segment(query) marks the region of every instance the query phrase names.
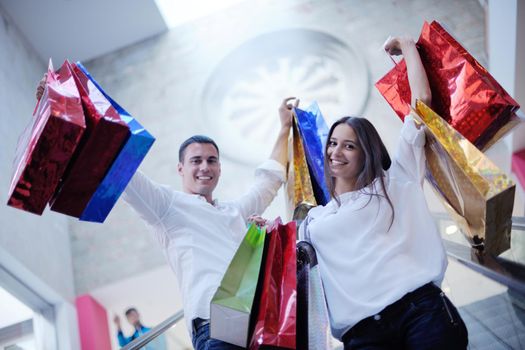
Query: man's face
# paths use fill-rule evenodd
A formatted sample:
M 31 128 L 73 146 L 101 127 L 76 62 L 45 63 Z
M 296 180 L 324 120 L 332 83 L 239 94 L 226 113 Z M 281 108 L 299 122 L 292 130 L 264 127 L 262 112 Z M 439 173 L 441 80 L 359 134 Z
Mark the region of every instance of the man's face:
M 221 171 L 218 152 L 212 144 L 206 143 L 192 143 L 185 149 L 183 162 L 178 164 L 178 171 L 182 179 L 184 192 L 192 194 L 198 194 L 204 196 L 208 202 L 212 202 L 212 194 L 217 185 Z
M 130 311 L 126 316 L 128 321 L 131 325 L 136 326 L 139 324 L 140 320 L 138 312 L 134 311 Z

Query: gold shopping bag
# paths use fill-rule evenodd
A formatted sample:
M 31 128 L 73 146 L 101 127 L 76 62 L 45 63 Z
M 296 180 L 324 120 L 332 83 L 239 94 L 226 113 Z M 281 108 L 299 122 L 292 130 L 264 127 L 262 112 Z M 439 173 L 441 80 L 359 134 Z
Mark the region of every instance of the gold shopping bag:
M 300 220 L 304 219 L 311 208 L 317 205 L 314 194 L 311 180 L 305 154 L 304 148 L 295 117 L 293 119 L 292 135 L 290 141 L 291 145 L 289 154 L 288 173 L 288 180 L 286 186 L 287 204 L 288 210 L 293 220 Z
M 422 102 L 416 101 L 416 111 L 411 111 L 415 119 L 420 121 L 425 125 L 426 141 L 425 150 L 427 161 L 426 177 L 442 201 L 445 207 L 472 245 L 481 249 L 487 253 L 497 255 L 510 248 L 510 240 L 515 189 L 515 185 L 512 180 L 495 165 L 479 150 L 437 114 Z

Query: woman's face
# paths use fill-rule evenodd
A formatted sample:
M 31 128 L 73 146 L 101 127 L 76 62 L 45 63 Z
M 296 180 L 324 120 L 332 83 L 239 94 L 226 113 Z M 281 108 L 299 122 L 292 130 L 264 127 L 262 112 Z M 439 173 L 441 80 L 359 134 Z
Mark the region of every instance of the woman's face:
M 336 178 L 336 188 L 343 189 L 347 191 L 354 190 L 355 182 L 363 167 L 364 158 L 364 154 L 358 141 L 357 136 L 352 127 L 344 123 L 337 125 L 328 141 L 327 154 L 327 158 L 331 176 Z

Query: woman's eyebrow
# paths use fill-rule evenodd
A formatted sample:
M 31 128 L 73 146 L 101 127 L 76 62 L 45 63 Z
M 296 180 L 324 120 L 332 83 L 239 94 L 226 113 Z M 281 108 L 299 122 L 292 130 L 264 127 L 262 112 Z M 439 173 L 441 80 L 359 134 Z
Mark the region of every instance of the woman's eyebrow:
M 350 139 L 345 139 L 341 141 L 344 142 L 350 142 L 356 144 L 358 143 L 354 140 Z M 332 138 L 331 136 L 330 141 L 340 141 L 337 138 L 333 137 Z

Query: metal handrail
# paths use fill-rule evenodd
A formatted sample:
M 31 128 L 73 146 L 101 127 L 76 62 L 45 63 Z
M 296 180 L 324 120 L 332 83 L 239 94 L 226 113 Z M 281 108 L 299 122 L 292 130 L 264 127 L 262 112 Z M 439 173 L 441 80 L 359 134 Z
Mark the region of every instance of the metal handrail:
M 514 216 L 513 218 L 512 216 L 512 228 L 515 229 L 525 230 L 525 217 L 518 217 Z
M 513 216 L 512 219 L 512 229 L 523 230 L 525 230 L 525 216 Z M 447 220 L 453 222 L 453 220 L 450 215 L 444 212 L 433 212 L 432 215 L 435 218 L 439 220 Z
M 149 331 L 138 338 L 129 343 L 125 346 L 120 349 L 122 350 L 136 350 L 141 348 L 165 332 L 169 329 L 184 317 L 184 313 L 183 310 L 180 310 L 172 316 L 167 319 L 156 326 Z

